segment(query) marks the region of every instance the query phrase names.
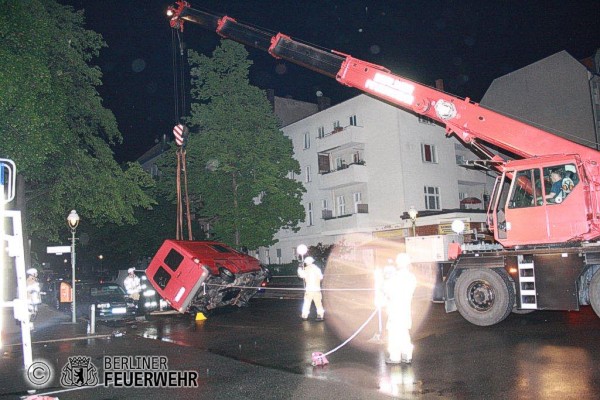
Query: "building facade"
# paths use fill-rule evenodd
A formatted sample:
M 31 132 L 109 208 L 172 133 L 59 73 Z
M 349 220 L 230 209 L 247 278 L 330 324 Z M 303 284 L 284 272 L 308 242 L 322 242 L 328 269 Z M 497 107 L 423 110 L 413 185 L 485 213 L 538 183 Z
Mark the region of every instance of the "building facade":
M 488 107 L 557 135 L 586 146 L 598 149 L 600 130 L 600 78 L 597 59 L 600 59 L 600 51 L 585 64 L 577 60 L 564 50 L 494 80 L 480 103 Z
M 302 200 L 307 215 L 298 232 L 283 230 L 276 235 L 277 243 L 271 247 L 259 249 L 258 255 L 262 263 L 269 264 L 289 263 L 297 258 L 296 249 L 300 243 L 305 245 L 352 243 L 357 238 L 383 236 L 400 239 L 411 234 L 412 220 L 403 217 L 412 205 L 422 216 L 417 219 L 416 226 L 441 225 L 449 218 L 459 217 L 474 223 L 484 223 L 483 207 L 485 196 L 491 192 L 493 179 L 484 172 L 462 167 L 475 157 L 455 139 L 446 137 L 443 128 L 426 119 L 365 95 L 356 97 L 281 128 L 293 142 L 295 157 L 301 165 L 301 174 L 294 177 L 305 184 L 306 192 Z M 477 208 L 481 212 L 461 212 L 461 207 Z M 462 203 L 469 198 L 469 205 Z

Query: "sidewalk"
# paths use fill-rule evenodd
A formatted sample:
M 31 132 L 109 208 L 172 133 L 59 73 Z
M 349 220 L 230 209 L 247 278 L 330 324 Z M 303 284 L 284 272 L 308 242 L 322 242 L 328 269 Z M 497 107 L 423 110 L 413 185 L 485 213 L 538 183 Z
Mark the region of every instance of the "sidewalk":
M 76 323 L 72 323 L 72 315 L 52 309 L 47 304 L 40 304 L 37 317 L 33 324 L 34 328 L 31 332 L 32 356 L 34 362 L 41 358 L 47 360 L 51 357 L 56 361 L 65 356 L 64 352 L 69 345 L 78 342 L 88 342 L 95 339 L 105 340 L 125 334 L 127 327 L 111 327 L 98 324 L 94 334 L 88 333 L 88 321 L 80 318 Z M 21 325 L 14 318 L 12 308 L 3 310 L 3 321 L 2 344 L 0 364 L 0 398 L 20 398 L 27 395 L 27 391 L 30 387 L 25 379 L 21 330 Z

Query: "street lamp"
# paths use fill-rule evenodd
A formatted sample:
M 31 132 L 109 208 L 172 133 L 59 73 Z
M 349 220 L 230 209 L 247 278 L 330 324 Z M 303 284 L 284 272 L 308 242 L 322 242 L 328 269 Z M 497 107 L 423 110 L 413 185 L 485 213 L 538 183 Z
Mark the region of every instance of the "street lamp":
M 104 258 L 102 254 L 101 253 L 98 257 L 98 258 L 100 261 L 100 273 L 103 273 L 103 258 Z
M 70 227 L 72 235 L 71 240 L 71 253 L 72 275 L 72 323 L 76 323 L 76 290 L 75 286 L 76 278 L 76 265 L 75 242 L 76 238 L 75 237 L 76 229 L 78 225 L 80 220 L 79 216 L 75 210 L 72 210 L 67 218 L 68 226 Z
M 302 266 L 304 263 L 304 257 L 308 250 L 307 246 L 304 244 L 300 244 L 297 248 L 297 253 L 301 256 L 302 262 Z
M 412 224 L 413 237 L 414 236 L 416 236 L 416 221 L 418 213 L 418 212 L 414 206 L 411 206 L 408 211 L 408 214 L 411 220 Z

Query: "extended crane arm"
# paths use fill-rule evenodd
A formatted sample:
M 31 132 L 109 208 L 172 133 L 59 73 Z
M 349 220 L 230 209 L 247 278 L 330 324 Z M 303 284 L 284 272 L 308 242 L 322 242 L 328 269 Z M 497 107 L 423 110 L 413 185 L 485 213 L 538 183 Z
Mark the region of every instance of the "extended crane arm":
M 333 50 L 329 51 L 299 42 L 281 33 L 273 34 L 239 22 L 229 16 L 210 13 L 193 9 L 187 1 L 177 1 L 176 6 L 168 8 L 172 27 L 183 30 L 184 21 L 189 21 L 214 31 L 221 36 L 270 53 L 273 57 L 285 60 L 334 78 L 344 85 L 356 88 L 403 108 L 412 110 L 439 122 L 445 126 L 447 134 L 454 134 L 464 143 L 482 147 L 477 141 L 500 148 L 523 158 L 556 154 L 579 154 L 583 160 L 595 160 L 598 156 L 596 151 L 478 105 L 468 98 L 462 99 L 391 73 L 388 69 Z

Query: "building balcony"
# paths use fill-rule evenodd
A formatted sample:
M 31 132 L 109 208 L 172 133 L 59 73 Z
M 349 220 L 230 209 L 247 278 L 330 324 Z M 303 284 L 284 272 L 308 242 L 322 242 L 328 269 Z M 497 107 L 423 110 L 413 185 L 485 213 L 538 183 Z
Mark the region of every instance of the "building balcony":
M 360 203 L 362 204 L 356 204 L 356 210 L 355 214 L 368 214 L 368 204 L 364 203 Z M 333 210 L 332 210 L 324 209 L 326 210 L 322 210 L 322 219 L 327 220 L 339 218 L 333 215 Z M 339 217 L 340 218 L 345 218 L 353 214 L 347 214 Z
M 369 228 L 370 222 L 368 213 L 358 212 L 359 213 L 350 214 L 337 217 L 333 217 L 329 219 L 324 218 L 323 227 L 323 234 L 331 234 L 349 232 Z
M 365 131 L 362 127 L 352 126 L 348 126 L 343 128 L 341 127 L 337 128 L 333 131 L 318 139 L 316 144 L 318 152 L 325 152 L 337 149 L 342 150 L 346 148 L 351 148 L 359 146 L 364 146 L 366 139 Z
M 366 183 L 368 180 L 367 170 L 364 163 L 358 163 L 356 164 L 344 165 L 339 169 L 326 173 L 322 173 L 319 175 L 320 183 L 320 189 L 325 190 L 335 189 L 362 183 Z

